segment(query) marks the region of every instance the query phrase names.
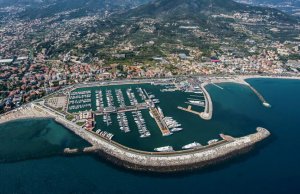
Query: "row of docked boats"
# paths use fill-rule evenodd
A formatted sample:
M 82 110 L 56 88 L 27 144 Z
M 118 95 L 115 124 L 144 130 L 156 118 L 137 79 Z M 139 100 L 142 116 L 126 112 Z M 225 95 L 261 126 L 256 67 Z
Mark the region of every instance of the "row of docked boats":
M 126 106 L 124 97 L 123 93 L 121 89 L 116 89 L 115 91 L 118 103 L 119 103 L 120 107 L 125 107 Z
M 106 90 L 106 94 L 107 106 L 110 107 L 114 107 L 114 101 L 113 97 L 112 92 L 111 90 Z
M 98 129 L 98 131 L 97 129 L 95 133 L 106 139 L 111 140 L 112 139 L 114 135 L 111 133 L 104 131 L 103 131 L 100 129 Z
M 117 118 L 120 129 L 122 131 L 126 133 L 130 132 L 130 130 L 128 120 L 125 113 L 117 113 Z M 121 89 L 116 89 L 115 91 L 118 103 L 119 103 L 120 107 L 124 107 L 126 106 L 124 97 L 123 93 Z
M 71 92 L 69 98 L 69 104 L 68 109 L 71 110 L 86 109 L 90 109 L 92 108 L 91 91 L 89 90 L 87 90 L 85 91 Z
M 205 100 L 203 99 L 203 95 L 202 95 L 196 94 L 198 95 L 190 95 L 190 97 L 186 99 L 188 100 L 188 101 L 184 103 L 191 105 L 203 107 L 205 106 Z M 197 92 L 201 94 L 203 93 L 201 92 Z
M 186 150 L 191 149 L 195 149 L 200 148 L 203 146 L 199 143 L 195 142 L 188 144 L 182 147 L 182 149 Z M 174 150 L 172 146 L 165 146 L 163 147 L 155 148 L 154 151 L 161 152 L 173 152 Z
M 162 119 L 166 124 L 168 128 L 169 128 L 172 133 L 180 131 L 184 130 L 183 129 L 182 127 L 181 129 L 181 124 L 179 123 L 174 119 L 172 118 L 174 117 L 165 117 L 165 116 L 161 108 L 158 105 L 158 108 L 157 108 L 160 114 L 163 119 Z
M 140 135 L 141 138 L 145 138 L 151 136 L 151 134 L 149 130 L 147 129 L 145 121 L 142 115 L 141 111 L 136 111 L 132 112 L 132 114 L 134 118 L 134 120 L 138 128 Z
M 157 109 L 159 113 L 161 118 L 162 118 L 162 120 L 170 130 L 171 133 L 168 135 L 172 135 L 175 132 L 182 131 L 183 129 L 182 127 L 181 129 L 181 124 L 177 122 L 177 121 L 172 118 L 174 117 L 165 117 L 165 116 L 161 108 L 158 105 Z M 153 119 L 154 117 L 154 116 L 150 110 L 149 112 L 150 115 Z
M 98 91 L 96 91 L 96 106 L 97 110 L 100 110 L 104 108 L 103 95 L 102 91 L 100 90 Z
M 106 123 L 107 126 L 110 126 L 112 123 L 111 115 L 109 114 L 104 114 L 103 117 L 103 122 Z
M 86 109 L 91 109 L 92 107 L 91 103 L 79 104 L 71 104 L 70 102 L 70 105 L 68 107 L 69 110 L 73 110 Z
M 191 143 L 186 145 L 182 147 L 183 150 L 198 149 L 204 146 L 197 142 L 193 142 Z M 174 150 L 172 146 L 162 146 L 164 147 L 159 147 L 154 149 L 154 151 L 161 152 L 173 152 Z M 217 143 L 220 140 L 216 139 L 214 139 L 209 141 L 208 140 L 208 145 L 212 145 Z
M 155 104 L 159 104 L 160 102 L 160 100 L 156 98 L 154 94 L 148 93 L 149 95 L 148 96 L 150 100 L 151 98 L 151 101 Z
M 139 94 L 139 96 L 140 96 L 142 100 L 146 100 L 147 98 L 147 97 L 144 92 L 142 88 L 138 87 L 140 88 L 137 88 L 137 90 Z
M 129 123 L 128 125 L 128 120 L 125 113 L 117 113 L 117 117 L 118 123 L 120 127 L 120 130 L 126 133 L 130 132 Z
M 91 98 L 91 91 L 89 90 L 84 91 L 72 92 L 71 91 L 69 98 L 71 100 L 86 98 Z
M 112 93 L 112 91 L 110 90 L 106 90 L 106 96 L 107 106 L 110 108 L 115 108 L 114 103 L 114 99 Z M 111 115 L 108 113 L 106 114 L 104 114 L 103 117 L 103 122 L 106 123 L 107 126 L 110 126 L 112 123 Z
M 178 90 L 178 88 L 173 84 L 169 84 L 171 85 L 166 85 L 165 88 L 164 88 L 159 91 L 164 92 L 173 92 Z
M 168 128 L 169 128 L 171 132 L 177 132 L 183 130 L 183 128 L 181 128 L 181 124 L 180 124 L 175 120 L 171 117 L 164 117 L 163 120 L 166 124 Z
M 203 94 L 203 92 L 200 88 L 199 86 L 193 86 L 193 89 L 190 91 L 188 91 L 196 94 Z
M 78 104 L 91 103 L 92 100 L 89 98 L 83 98 L 81 99 L 73 100 L 69 100 L 69 104 L 73 104 L 71 105 L 75 104 Z
M 129 99 L 131 105 L 133 106 L 138 104 L 138 102 L 136 98 L 134 93 L 131 88 L 130 88 L 126 90 L 127 95 Z

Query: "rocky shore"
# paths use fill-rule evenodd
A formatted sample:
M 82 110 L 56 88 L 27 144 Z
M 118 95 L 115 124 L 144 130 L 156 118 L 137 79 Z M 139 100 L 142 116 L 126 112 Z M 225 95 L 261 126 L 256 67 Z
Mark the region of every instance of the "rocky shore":
M 187 151 L 182 151 L 170 153 L 165 153 L 143 152 L 126 148 L 113 144 L 109 144 L 104 141 L 98 143 L 102 145 L 93 151 L 93 152 L 98 154 L 113 162 L 118 165 L 131 169 L 137 170 L 159 172 L 165 172 L 182 171 L 190 169 L 206 167 L 207 166 L 227 159 L 238 154 L 244 153 L 249 150 L 257 143 L 267 138 L 270 134 L 268 130 L 261 128 L 257 128 L 257 132 L 244 137 L 237 138 L 236 137 L 234 141 L 230 142 L 223 141 L 215 145 L 205 147 L 200 149 Z

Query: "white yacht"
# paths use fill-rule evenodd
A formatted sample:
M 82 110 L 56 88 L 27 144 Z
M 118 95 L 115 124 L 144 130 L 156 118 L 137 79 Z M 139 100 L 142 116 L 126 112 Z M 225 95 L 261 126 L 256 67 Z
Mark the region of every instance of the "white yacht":
M 201 144 L 197 142 L 193 142 L 193 143 L 188 144 L 182 147 L 182 149 L 193 149 L 198 148 L 203 146 Z
M 184 129 L 182 128 L 173 128 L 172 127 L 171 132 L 175 132 L 182 131 Z
M 162 147 L 156 148 L 154 150 L 158 152 L 170 152 L 174 151 L 173 147 L 171 146 L 166 146 Z
M 209 146 L 210 145 L 215 143 L 218 142 L 218 139 L 213 139 L 209 141 L 208 142 Z
M 162 117 L 164 117 L 164 115 L 162 110 L 158 105 L 158 110 Z

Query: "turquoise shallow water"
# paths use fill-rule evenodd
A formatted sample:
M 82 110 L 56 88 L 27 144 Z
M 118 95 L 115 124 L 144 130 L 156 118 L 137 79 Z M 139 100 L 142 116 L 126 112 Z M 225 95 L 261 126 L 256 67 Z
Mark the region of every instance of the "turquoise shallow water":
M 233 84 L 222 84 L 224 91 L 210 85 L 208 89 L 212 96 L 214 104 L 215 112 L 213 120 L 208 122 L 204 121 L 198 124 L 201 131 L 190 130 L 191 135 L 203 141 L 212 137 L 225 130 L 232 135 L 241 135 L 253 132 L 256 126 L 266 127 L 271 131 L 272 137 L 257 146 L 255 150 L 238 158 L 205 170 L 199 170 L 189 173 L 166 175 L 153 175 L 128 171 L 114 166 L 106 162 L 91 156 L 63 157 L 55 157 L 11 163 L 0 163 L 0 193 L 299 193 L 300 168 L 299 139 L 300 133 L 298 121 L 300 113 L 300 81 L 288 80 L 255 79 L 248 81 L 261 92 L 272 106 L 271 110 L 263 107 L 257 97 L 246 88 Z M 180 141 L 180 137 L 173 142 Z M 186 122 L 191 122 L 188 117 Z
M 20 120 L 8 123 L 4 125 L 0 125 L 0 161 L 11 161 L 24 160 L 30 158 L 38 158 L 62 153 L 65 147 L 72 148 L 82 148 L 88 146 L 89 144 L 74 134 L 67 130 L 62 126 L 58 124 L 53 120 L 49 119 L 36 119 L 32 120 Z

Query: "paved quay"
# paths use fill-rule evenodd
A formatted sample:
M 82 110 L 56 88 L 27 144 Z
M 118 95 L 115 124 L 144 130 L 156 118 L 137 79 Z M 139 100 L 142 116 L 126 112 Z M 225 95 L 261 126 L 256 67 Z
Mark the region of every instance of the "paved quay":
M 201 89 L 203 92 L 204 97 L 205 101 L 205 107 L 204 112 L 200 113 L 200 117 L 205 120 L 210 120 L 212 119 L 213 111 L 213 105 L 212 100 L 210 95 L 206 89 L 205 86 L 209 84 L 206 82 L 205 82 L 201 84 Z
M 43 103 L 33 103 L 29 106 L 17 111 L 11 112 L 0 117 L 0 123 L 4 123 L 8 121 L 20 118 L 28 118 L 45 117 L 52 118 L 69 129 L 82 138 L 89 142 L 92 146 L 84 149 L 83 152 L 90 153 L 98 153 L 108 156 L 107 158 L 113 159 L 117 163 L 129 168 L 139 170 L 143 170 L 165 172 L 184 170 L 188 167 L 194 167 L 196 166 L 201 167 L 211 163 L 214 163 L 220 159 L 226 158 L 234 153 L 238 153 L 239 151 L 250 147 L 270 136 L 270 132 L 263 128 L 257 128 L 257 132 L 243 137 L 235 138 L 230 141 L 226 141 L 224 140 L 216 144 L 204 147 L 196 150 L 180 151 L 169 153 L 146 152 L 133 149 L 126 147 L 111 140 L 107 140 L 85 130 L 74 123 L 67 120 L 59 114 L 50 110 L 43 105 Z M 70 154 L 79 152 L 79 150 L 73 149 L 74 150 L 65 149 L 65 152 Z

